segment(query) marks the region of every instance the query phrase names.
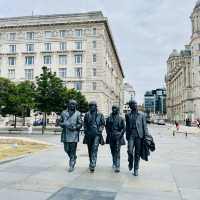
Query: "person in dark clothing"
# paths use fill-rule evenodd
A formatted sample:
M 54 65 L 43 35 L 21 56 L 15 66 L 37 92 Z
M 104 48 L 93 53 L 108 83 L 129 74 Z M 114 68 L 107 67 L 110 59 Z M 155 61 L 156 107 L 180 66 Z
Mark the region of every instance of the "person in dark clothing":
M 73 171 L 75 166 L 77 157 L 76 154 L 77 144 L 79 141 L 79 133 L 82 126 L 82 123 L 81 116 L 80 112 L 76 110 L 77 104 L 78 103 L 74 100 L 70 100 L 68 106 L 68 110 L 64 110 L 61 114 L 60 125 L 62 127 L 61 142 L 65 143 L 64 144 L 64 149 L 69 158 L 70 158 L 69 163 L 69 170 L 67 171 L 71 172 Z
M 139 112 L 138 113 L 137 102 L 133 100 L 132 99 L 129 103 L 129 108 L 130 106 L 131 111 L 125 115 L 126 123 L 126 138 L 128 142 L 128 154 L 129 168 L 130 172 L 133 168 L 133 162 L 134 164 L 134 176 L 138 176 L 139 165 L 142 145 L 142 142 L 146 135 L 148 135 L 148 130 L 146 122 L 146 118 L 144 114 Z
M 180 126 L 178 122 L 176 120 L 175 122 L 176 130 L 179 131 Z
M 119 107 L 114 105 L 112 107 L 112 112 L 106 121 L 106 131 L 107 135 L 106 142 L 108 144 L 110 144 L 110 146 L 113 162 L 113 168 L 116 173 L 120 172 L 120 153 L 121 145 L 125 145 L 124 137 L 125 127 L 125 123 L 123 118 L 119 116 Z
M 89 166 L 90 172 L 94 172 L 95 170 L 97 158 L 97 156 L 99 144 L 103 145 L 104 143 L 103 137 L 102 134 L 105 124 L 104 115 L 97 111 L 97 103 L 93 101 L 89 103 L 89 112 L 86 113 L 84 117 L 84 134 L 85 134 L 83 142 L 85 144 L 87 144 L 88 148 L 89 159 L 90 163 Z

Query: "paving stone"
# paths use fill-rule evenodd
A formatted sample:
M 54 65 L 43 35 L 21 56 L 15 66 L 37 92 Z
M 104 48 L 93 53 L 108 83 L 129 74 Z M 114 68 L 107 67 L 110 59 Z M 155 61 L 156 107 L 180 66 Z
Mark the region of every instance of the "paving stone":
M 33 191 L 19 190 L 5 188 L 0 190 L 0 198 L 3 200 L 28 200 L 26 199 L 31 200 L 45 200 L 51 196 L 52 195 L 51 193 L 35 192 Z
M 184 200 L 200 200 L 200 189 L 197 190 L 184 188 L 180 188 L 181 194 Z
M 51 197 L 50 196 L 49 200 L 114 200 L 116 195 L 117 194 L 112 192 L 98 191 L 92 190 L 88 190 L 73 188 L 64 187 L 56 193 Z
M 200 189 L 200 166 L 195 166 L 188 164 L 190 165 L 172 165 L 172 171 L 178 186 L 183 188 L 196 189 Z

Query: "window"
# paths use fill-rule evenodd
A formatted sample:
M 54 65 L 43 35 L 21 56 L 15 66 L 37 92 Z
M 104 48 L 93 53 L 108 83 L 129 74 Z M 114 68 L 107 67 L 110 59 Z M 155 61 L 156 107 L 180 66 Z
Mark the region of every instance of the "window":
M 74 84 L 74 88 L 77 90 L 81 90 L 82 88 L 82 82 L 80 81 L 75 81 Z
M 75 32 L 75 36 L 78 37 L 82 37 L 82 29 L 76 29 Z
M 95 29 L 94 27 L 92 32 L 95 37 L 96 34 L 96 27 Z
M 66 37 L 66 30 L 60 30 L 60 37 Z
M 198 44 L 198 49 L 200 52 L 200 44 Z
M 65 51 L 67 49 L 67 45 L 66 42 L 60 42 L 60 51 Z
M 96 68 L 93 68 L 93 76 L 96 77 L 96 70 L 97 72 Z
M 51 64 L 51 56 L 47 55 L 49 56 L 44 56 L 44 64 Z
M 77 54 L 79 55 L 75 55 L 75 64 L 81 64 L 82 62 L 82 54 Z
M 67 68 L 59 68 L 59 77 L 62 78 L 66 78 L 67 76 Z
M 27 32 L 26 35 L 26 39 L 29 40 L 34 40 L 34 32 Z
M 9 40 L 14 41 L 12 40 L 16 40 L 16 33 L 9 33 Z
M 81 78 L 82 76 L 82 68 L 80 67 L 76 68 L 75 69 L 75 77 Z
M 15 66 L 16 64 L 16 57 L 9 57 L 8 60 L 9 66 Z
M 93 82 L 92 86 L 94 91 L 95 89 L 96 91 L 97 86 L 96 82 Z
M 8 78 L 11 79 L 15 79 L 15 69 L 8 69 Z
M 199 65 L 200 63 L 200 55 L 199 57 Z
M 81 50 L 82 48 L 82 41 L 75 41 L 75 49 L 77 50 Z
M 45 51 L 51 51 L 51 43 L 46 43 L 44 44 L 45 48 Z
M 25 69 L 25 80 L 33 80 L 33 69 Z
M 27 52 L 33 52 L 34 50 L 34 44 L 27 44 L 26 46 Z
M 45 38 L 49 38 L 52 37 L 52 32 L 50 31 L 45 31 Z
M 9 45 L 9 52 L 12 53 L 16 53 L 16 45 Z
M 97 60 L 96 55 L 97 54 L 93 54 L 93 63 L 96 63 Z
M 34 56 L 26 56 L 25 59 L 25 64 L 28 65 L 33 65 L 34 63 Z
M 67 56 L 65 55 L 59 55 L 59 63 L 60 65 L 64 65 L 67 64 Z
M 94 41 L 92 42 L 93 48 L 96 48 L 96 41 Z

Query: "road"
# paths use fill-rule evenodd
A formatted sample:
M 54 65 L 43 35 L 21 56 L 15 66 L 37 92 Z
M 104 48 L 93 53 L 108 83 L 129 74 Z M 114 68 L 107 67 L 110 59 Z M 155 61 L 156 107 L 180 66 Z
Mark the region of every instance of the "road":
M 115 200 L 130 200 L 134 199 L 141 200 L 200 200 L 200 135 L 190 135 L 186 138 L 184 134 L 172 135 L 172 130 L 167 126 L 162 126 L 150 125 L 149 129 L 155 140 L 156 146 L 156 152 L 152 153 L 149 162 L 141 161 L 140 174 L 138 177 L 134 177 L 128 170 L 126 147 L 124 146 L 121 153 L 121 173 L 116 174 L 112 171 L 111 164 L 111 157 L 108 145 L 99 148 L 97 168 L 95 174 L 90 174 L 88 170 L 88 159 L 86 146 L 80 143 L 78 147 L 78 158 L 76 170 L 72 173 L 67 173 L 67 162 L 59 136 L 48 135 L 46 136 L 27 136 L 36 139 L 53 143 L 55 146 L 46 151 L 33 154 L 12 162 L 0 165 L 0 199 L 5 200 L 44 200 L 48 199 L 55 200 Z

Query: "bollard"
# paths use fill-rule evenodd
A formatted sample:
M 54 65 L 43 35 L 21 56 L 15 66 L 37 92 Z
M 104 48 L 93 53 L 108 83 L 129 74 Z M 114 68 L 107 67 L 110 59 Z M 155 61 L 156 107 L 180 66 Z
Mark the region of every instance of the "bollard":
M 175 136 L 175 131 L 173 131 L 173 136 Z
M 188 133 L 186 131 L 185 136 L 188 137 Z

